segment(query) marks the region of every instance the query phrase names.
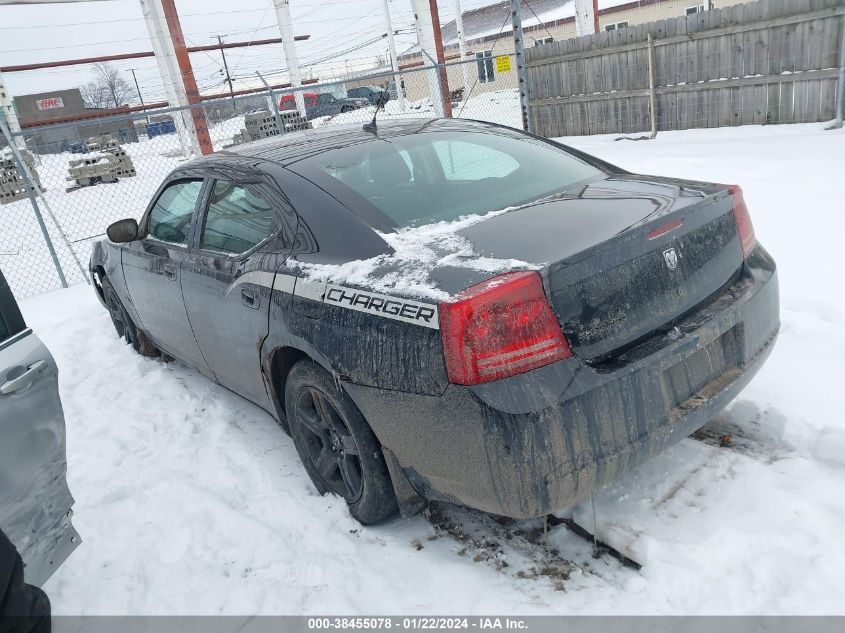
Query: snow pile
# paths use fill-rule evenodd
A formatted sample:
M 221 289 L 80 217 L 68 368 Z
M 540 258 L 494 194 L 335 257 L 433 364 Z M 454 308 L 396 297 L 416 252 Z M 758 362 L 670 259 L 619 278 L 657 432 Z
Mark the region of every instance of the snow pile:
M 493 274 L 499 272 L 517 269 L 537 269 L 537 265 L 513 259 L 502 259 L 479 256 L 470 241 L 457 234 L 459 230 L 517 208 L 511 207 L 481 215 L 469 215 L 454 221 L 439 222 L 418 227 L 403 228 L 394 233 L 378 233 L 394 249 L 394 253 L 337 265 L 290 261 L 293 266 L 302 270 L 308 279 L 341 284 L 361 285 L 377 291 L 438 300 L 449 299 L 449 294 L 435 287 L 430 277 L 432 272 L 438 267 L 457 266 Z
M 742 184 L 759 239 L 778 261 L 782 295 L 782 331 L 770 360 L 729 411 L 708 426 L 711 440 L 688 439 L 598 495 L 599 534 L 640 557 L 646 566 L 638 573 L 608 558 L 592 560 L 589 545 L 562 527 L 553 529 L 546 544 L 539 521 L 503 525 L 468 510 L 435 508 L 435 514 L 364 529 L 350 518 L 342 500 L 317 495 L 303 471 L 292 444 L 270 416 L 183 366 L 141 358 L 116 339 L 107 316 L 87 286 L 57 292 L 23 302 L 26 319 L 56 355 L 68 428 L 69 485 L 77 500 L 74 521 L 85 542 L 46 585 L 56 614 L 156 614 L 343 613 L 662 613 L 845 614 L 843 526 L 845 522 L 845 421 L 840 392 L 845 343 L 845 298 L 835 282 L 845 218 L 840 182 L 845 169 L 845 132 L 826 132 L 816 124 L 662 132 L 655 141 L 628 143 L 605 137 L 567 139 L 572 144 L 632 171 Z M 591 514 L 577 507 L 575 517 L 589 527 Z M 717 445 L 723 434 L 733 435 L 729 447 Z

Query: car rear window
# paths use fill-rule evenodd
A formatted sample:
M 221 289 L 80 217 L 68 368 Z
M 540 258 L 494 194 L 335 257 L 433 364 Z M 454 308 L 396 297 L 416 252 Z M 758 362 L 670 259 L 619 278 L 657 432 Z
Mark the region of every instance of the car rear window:
M 439 131 L 380 139 L 326 152 L 303 161 L 293 169 L 341 194 L 341 199 L 354 211 L 361 198 L 375 207 L 397 227 L 417 226 L 440 221 L 450 221 L 468 215 L 481 214 L 526 203 L 567 190 L 577 184 L 605 176 L 604 172 L 559 148 L 516 132 Z

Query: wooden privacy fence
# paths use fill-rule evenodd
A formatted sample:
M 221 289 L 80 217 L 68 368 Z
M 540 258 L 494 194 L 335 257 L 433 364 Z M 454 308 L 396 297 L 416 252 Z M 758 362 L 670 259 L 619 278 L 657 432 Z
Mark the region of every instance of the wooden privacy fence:
M 647 132 L 655 121 L 659 130 L 667 130 L 752 124 L 830 121 L 835 115 L 838 70 L 842 33 L 843 0 L 762 0 L 538 46 L 527 50 L 530 114 L 534 133 L 549 137 L 605 133 Z

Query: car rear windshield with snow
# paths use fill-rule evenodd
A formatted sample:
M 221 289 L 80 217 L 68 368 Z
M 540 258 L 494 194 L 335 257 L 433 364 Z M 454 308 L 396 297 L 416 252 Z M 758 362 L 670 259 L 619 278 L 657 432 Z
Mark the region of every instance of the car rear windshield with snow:
M 464 216 L 482 214 L 528 203 L 569 189 L 579 184 L 605 176 L 602 171 L 561 149 L 542 141 L 509 133 L 455 131 L 403 136 L 377 140 L 327 152 L 306 160 L 299 168 L 320 184 L 341 185 L 341 193 L 355 192 L 356 196 L 346 195 L 344 201 L 354 212 L 358 195 L 386 215 L 396 227 L 418 226 L 441 221 L 451 221 Z

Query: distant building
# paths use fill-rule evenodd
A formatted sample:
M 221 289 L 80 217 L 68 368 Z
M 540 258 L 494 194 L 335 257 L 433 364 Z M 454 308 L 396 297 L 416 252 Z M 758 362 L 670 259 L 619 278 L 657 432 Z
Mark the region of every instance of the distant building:
M 53 121 L 67 122 L 79 117 L 97 115 L 108 116 L 112 111 L 105 109 L 95 109 L 86 107 L 79 89 L 68 89 L 28 95 L 14 96 L 13 102 L 21 128 L 25 133 L 27 148 L 36 153 L 58 153 L 69 150 L 70 146 L 84 141 L 90 137 L 101 134 L 110 134 L 121 143 L 138 141 L 134 125 L 131 120 L 105 121 L 94 119 L 84 120 L 74 125 L 51 127 L 38 127 L 33 125 L 40 122 Z
M 462 13 L 465 40 L 468 58 L 477 62 L 468 68 L 466 93 L 475 94 L 516 87 L 515 68 L 511 65 L 506 77 L 499 77 L 494 57 L 514 53 L 510 1 L 503 1 L 467 11 Z M 598 0 L 600 30 L 609 31 L 658 20 L 688 15 L 739 3 L 744 0 Z M 574 0 L 530 0 L 522 2 L 522 20 L 526 47 L 539 46 L 576 37 Z M 441 27 L 441 34 L 447 62 L 459 60 L 459 48 L 456 23 L 453 19 Z M 428 95 L 428 83 L 421 76 L 405 75 L 406 90 L 409 100 L 419 99 Z M 419 47 L 415 45 L 399 56 L 400 67 L 431 62 L 422 56 Z M 448 66 L 448 81 L 451 92 L 464 86 L 462 64 Z

